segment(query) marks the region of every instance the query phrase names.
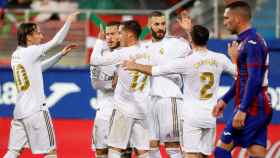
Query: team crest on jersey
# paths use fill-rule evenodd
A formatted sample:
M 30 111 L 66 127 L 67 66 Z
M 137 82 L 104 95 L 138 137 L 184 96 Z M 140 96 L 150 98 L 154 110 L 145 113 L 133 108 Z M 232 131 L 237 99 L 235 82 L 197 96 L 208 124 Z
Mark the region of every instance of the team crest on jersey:
M 164 49 L 162 48 L 160 48 L 160 54 L 163 55 L 164 53 Z

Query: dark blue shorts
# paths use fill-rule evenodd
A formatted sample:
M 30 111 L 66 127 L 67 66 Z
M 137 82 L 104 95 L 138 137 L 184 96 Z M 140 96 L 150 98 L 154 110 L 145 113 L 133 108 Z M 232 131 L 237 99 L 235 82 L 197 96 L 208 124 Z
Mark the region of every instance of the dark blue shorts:
M 250 116 L 252 115 L 247 114 L 244 127 L 240 129 L 233 128 L 232 125 L 232 121 L 236 111 L 235 111 L 228 122 L 227 123 L 225 128 L 222 134 L 221 139 L 223 143 L 228 144 L 232 142 L 233 140 L 234 146 L 240 146 L 244 148 L 246 148 L 250 146 L 251 145 L 262 145 L 260 146 L 266 147 L 267 143 L 267 131 L 269 123 L 270 123 L 272 118 L 272 114 L 269 114 L 261 113 L 255 116 Z

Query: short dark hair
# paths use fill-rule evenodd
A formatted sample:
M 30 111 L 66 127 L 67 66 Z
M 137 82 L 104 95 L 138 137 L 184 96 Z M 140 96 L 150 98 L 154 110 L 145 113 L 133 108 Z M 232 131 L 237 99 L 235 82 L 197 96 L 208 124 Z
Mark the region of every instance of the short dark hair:
M 133 20 L 127 20 L 129 21 L 125 21 L 122 23 L 123 29 L 126 29 L 133 32 L 136 38 L 138 39 L 141 33 L 141 27 L 139 23 L 137 21 Z
M 26 47 L 27 45 L 27 36 L 32 34 L 37 28 L 37 25 L 34 23 L 28 22 L 30 23 L 22 23 L 19 27 L 17 31 L 17 37 L 18 45 L 21 46 Z
M 226 8 L 228 8 L 232 10 L 236 10 L 239 9 L 246 18 L 250 20 L 252 16 L 251 13 L 251 8 L 249 4 L 243 1 L 235 1 L 237 2 L 233 2 L 227 5 Z
M 209 32 L 207 28 L 201 25 L 195 25 L 192 27 L 191 34 L 192 42 L 196 45 L 200 46 L 204 46 L 208 44 L 207 43 L 209 39 Z
M 109 21 L 111 22 L 107 23 L 106 27 L 114 26 L 118 26 L 117 27 L 121 25 L 121 22 L 117 21 Z
M 160 17 L 165 15 L 162 13 L 163 12 L 158 11 L 153 11 L 149 16 L 149 18 L 154 17 Z

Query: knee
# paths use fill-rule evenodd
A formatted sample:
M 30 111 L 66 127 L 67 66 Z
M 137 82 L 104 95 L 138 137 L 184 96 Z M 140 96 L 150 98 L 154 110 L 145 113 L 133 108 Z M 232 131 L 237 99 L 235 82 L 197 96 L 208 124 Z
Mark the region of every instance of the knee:
M 150 148 L 153 149 L 159 148 L 160 142 L 159 140 L 151 140 L 150 143 Z
M 105 149 L 96 149 L 96 156 L 108 155 L 108 148 L 103 148 Z

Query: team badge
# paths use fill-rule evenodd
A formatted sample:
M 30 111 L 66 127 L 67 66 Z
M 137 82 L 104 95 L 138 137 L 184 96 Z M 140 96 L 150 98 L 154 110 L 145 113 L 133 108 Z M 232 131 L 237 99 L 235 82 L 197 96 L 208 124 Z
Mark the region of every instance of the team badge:
M 162 48 L 160 48 L 160 54 L 163 55 L 164 53 L 164 49 Z

